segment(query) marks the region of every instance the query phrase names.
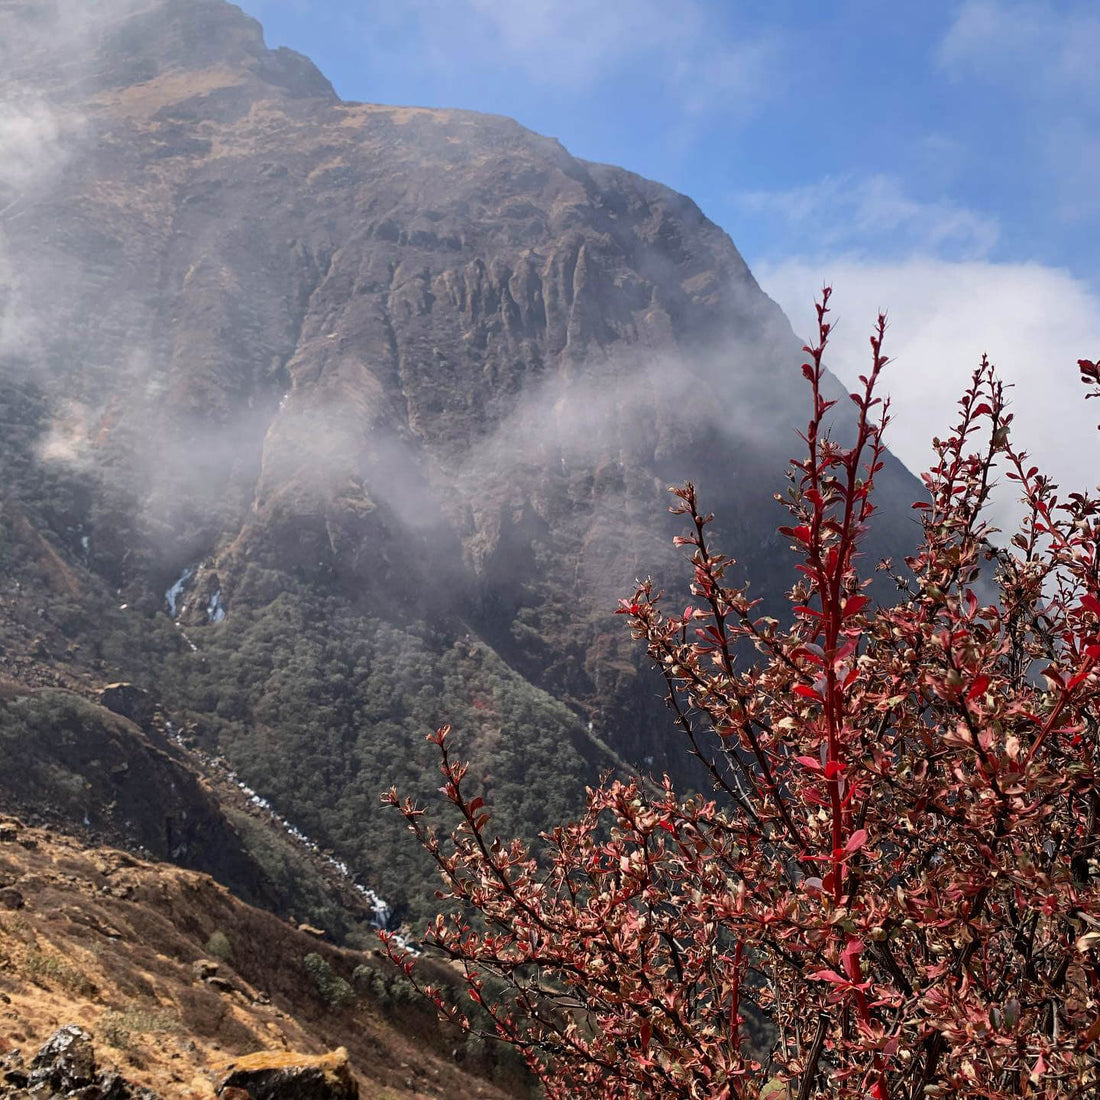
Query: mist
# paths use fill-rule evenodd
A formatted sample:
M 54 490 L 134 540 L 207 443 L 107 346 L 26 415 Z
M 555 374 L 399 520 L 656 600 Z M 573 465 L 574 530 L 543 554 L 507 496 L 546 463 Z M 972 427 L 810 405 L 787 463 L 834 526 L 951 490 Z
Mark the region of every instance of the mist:
M 687 219 L 675 233 L 699 233 L 709 327 L 705 338 L 676 332 L 663 300 L 680 301 L 679 274 L 669 256 L 648 253 L 649 302 L 643 301 L 630 244 L 606 263 L 624 265 L 620 281 L 595 252 L 583 281 L 549 254 L 581 255 L 569 229 L 533 240 L 545 257 L 524 248 L 524 226 L 495 253 L 412 251 L 395 261 L 368 228 L 385 220 L 355 172 L 357 149 L 330 140 L 319 152 L 266 136 L 292 124 L 294 106 L 263 87 L 239 103 L 204 78 L 191 89 L 183 66 L 170 90 L 147 88 L 148 114 L 115 113 L 100 52 L 119 20 L 157 4 L 122 1 L 37 9 L 21 32 L 51 63 L 27 65 L 0 123 L 15 153 L 0 179 L 0 367 L 7 381 L 35 388 L 49 409 L 32 452 L 37 461 L 94 487 L 95 508 L 80 531 L 93 550 L 132 564 L 134 582 L 157 589 L 200 560 L 228 553 L 242 531 L 262 541 L 280 523 L 278 556 L 311 525 L 319 541 L 366 573 L 409 533 L 430 562 L 454 555 L 476 576 L 501 565 L 505 537 L 570 548 L 580 586 L 619 591 L 669 555 L 666 487 L 692 478 L 752 552 L 765 557 L 782 513 L 773 503 L 808 410 L 797 341 L 778 310 L 759 293 L 731 244 L 674 195 L 656 218 Z M 544 282 L 541 330 L 514 328 L 508 279 L 490 287 L 498 260 L 502 271 L 539 271 Z M 449 302 L 439 287 L 461 281 L 474 256 L 485 267 L 477 293 L 500 297 L 500 315 L 475 318 L 472 304 Z M 427 224 L 425 182 L 410 171 L 402 215 Z M 601 218 L 573 176 L 562 174 L 580 218 Z M 313 180 L 315 154 L 347 177 L 329 190 Z M 551 351 L 549 309 L 566 345 Z M 403 157 L 432 156 L 412 136 Z M 554 147 L 553 172 L 569 159 Z

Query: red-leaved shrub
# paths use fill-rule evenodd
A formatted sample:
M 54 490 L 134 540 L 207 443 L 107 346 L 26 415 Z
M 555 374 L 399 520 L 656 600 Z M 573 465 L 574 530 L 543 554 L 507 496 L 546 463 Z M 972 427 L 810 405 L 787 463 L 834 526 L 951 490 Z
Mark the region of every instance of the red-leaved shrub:
M 877 398 L 885 320 L 878 320 L 869 372 L 854 395 L 857 429 L 844 445 L 828 434 L 822 359 L 829 333 L 827 291 L 818 310 L 819 337 L 802 369 L 813 395 L 803 458 L 792 465 L 785 535 L 799 558 L 788 623 L 760 617 L 752 599 L 729 580 L 732 561 L 713 546 L 692 485 L 674 491 L 693 572 L 689 606 L 666 612 L 647 582 L 620 609 L 663 673 L 684 744 L 711 773 L 713 796 L 683 800 L 668 785 L 614 781 L 589 792 L 586 816 L 545 836 L 536 856 L 522 842 L 493 839 L 482 799 L 469 794 L 465 766 L 452 758 L 448 729 L 436 732 L 447 795 L 463 822 L 443 839 L 425 823 L 424 811 L 388 793 L 442 871 L 456 914 L 438 918 L 427 940 L 462 967 L 470 993 L 503 1039 L 521 1050 L 551 1098 L 864 1098 L 1100 1096 L 1100 792 L 1096 775 L 1100 710 L 1100 501 L 1088 494 L 1061 495 L 1013 443 L 1001 384 L 983 359 L 925 484 L 922 544 L 904 569 L 878 564 L 898 581 L 898 603 L 875 605 L 859 547 L 874 514 L 872 487 L 882 460 L 886 405 Z M 996 467 L 1020 489 L 1027 516 L 1008 546 L 997 546 L 983 517 Z M 1100 394 L 1100 369 L 1083 359 L 1082 380 Z M 440 1010 L 467 1027 L 471 1019 L 439 998 Z

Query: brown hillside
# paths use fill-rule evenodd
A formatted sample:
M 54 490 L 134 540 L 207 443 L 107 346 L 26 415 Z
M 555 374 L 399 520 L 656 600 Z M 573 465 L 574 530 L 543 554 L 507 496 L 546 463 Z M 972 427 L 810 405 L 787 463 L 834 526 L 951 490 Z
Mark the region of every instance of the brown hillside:
M 114 848 L 87 849 L 73 839 L 9 822 L 0 828 L 0 1049 L 21 1048 L 27 1058 L 60 1026 L 75 1022 L 93 1034 L 99 1063 L 116 1063 L 128 1080 L 151 1087 L 163 1097 L 193 1100 L 214 1096 L 214 1084 L 227 1063 L 264 1050 L 321 1055 L 344 1045 L 364 1096 L 382 1098 L 494 1099 L 527 1094 L 519 1076 L 491 1064 L 491 1057 L 466 1049 L 461 1038 L 445 1032 L 421 1002 L 403 1000 L 392 965 L 375 955 L 339 949 L 237 899 L 208 876 L 138 859 Z M 351 987 L 356 967 L 360 967 L 349 1004 L 327 1003 L 304 960 L 317 955 Z M 476 1072 L 497 1076 L 496 1084 Z

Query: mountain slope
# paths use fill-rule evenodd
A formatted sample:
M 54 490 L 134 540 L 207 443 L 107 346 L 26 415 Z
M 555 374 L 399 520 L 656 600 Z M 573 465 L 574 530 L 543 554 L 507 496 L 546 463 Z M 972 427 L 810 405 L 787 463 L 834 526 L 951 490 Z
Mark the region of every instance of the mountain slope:
M 10 615 L 80 645 L 68 665 L 141 683 L 295 821 L 384 886 L 387 898 L 423 912 L 431 872 L 406 865 L 399 824 L 379 814 L 376 791 L 392 782 L 423 796 L 436 786 L 421 734 L 448 718 L 461 729 L 505 829 L 532 833 L 575 807 L 585 781 L 620 761 L 685 774 L 653 679 L 610 611 L 639 575 L 682 576 L 670 548 L 665 486 L 692 476 L 721 520 L 721 535 L 772 608 L 789 580 L 773 497 L 803 416 L 798 343 L 779 310 L 759 289 L 732 242 L 685 197 L 619 169 L 584 162 L 510 120 L 465 112 L 343 103 L 307 59 L 265 47 L 259 25 L 222 0 L 120 0 L 81 17 L 79 6 L 0 1 L 1 82 L 24 155 L 0 176 L 0 376 L 14 428 L 2 444 Z M 917 484 L 895 463 L 882 475 L 883 520 L 869 556 L 904 553 Z
M 7 820 L 0 823 L 0 1036 L 5 1052 L 21 1048 L 26 1060 L 61 1025 L 76 1024 L 93 1035 L 98 1063 L 117 1065 L 133 1084 L 150 1087 L 165 1100 L 212 1098 L 228 1063 L 255 1052 L 319 1054 L 344 1045 L 363 1096 L 400 1100 L 431 1097 L 503 1099 L 531 1094 L 522 1067 L 504 1051 L 469 1042 L 442 1025 L 392 964 L 375 953 L 341 950 L 242 903 L 208 877 Z M 421 979 L 453 987 L 456 978 L 445 967 L 423 961 Z

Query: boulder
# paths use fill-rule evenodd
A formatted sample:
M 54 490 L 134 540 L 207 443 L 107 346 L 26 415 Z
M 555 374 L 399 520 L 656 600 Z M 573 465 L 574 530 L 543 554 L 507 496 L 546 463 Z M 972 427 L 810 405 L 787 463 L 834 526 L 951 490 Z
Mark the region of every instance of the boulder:
M 27 1082 L 31 1089 L 38 1085 L 46 1084 L 56 1091 L 69 1091 L 92 1084 L 96 1075 L 95 1055 L 90 1034 L 75 1024 L 59 1028 L 39 1050 L 31 1063 Z
M 0 1077 L 5 1085 L 15 1088 L 24 1088 L 28 1080 L 28 1074 L 21 1051 L 14 1049 L 0 1057 Z
M 261 1052 L 243 1057 L 225 1065 L 216 1089 L 221 1100 L 230 1100 L 242 1091 L 253 1100 L 359 1100 L 358 1086 L 352 1075 L 346 1049 L 342 1047 L 325 1055 L 315 1056 L 278 1051 Z
M 91 1035 L 77 1025 L 67 1025 L 57 1030 L 39 1050 L 28 1068 L 18 1050 L 14 1050 L 0 1057 L 0 1100 L 23 1100 L 29 1096 L 39 1100 L 159 1100 L 157 1095 L 146 1087 L 132 1085 L 116 1071 L 97 1072 Z
M 17 910 L 23 908 L 24 904 L 24 898 L 21 892 L 13 887 L 0 888 L 0 907 L 12 910 Z
M 146 729 L 151 725 L 157 705 L 147 691 L 127 682 L 118 682 L 106 685 L 99 691 L 98 702 L 107 709 L 132 721 L 141 728 Z
M 192 968 L 196 981 L 205 981 L 218 974 L 219 968 L 219 963 L 206 959 L 199 959 L 194 963 Z

